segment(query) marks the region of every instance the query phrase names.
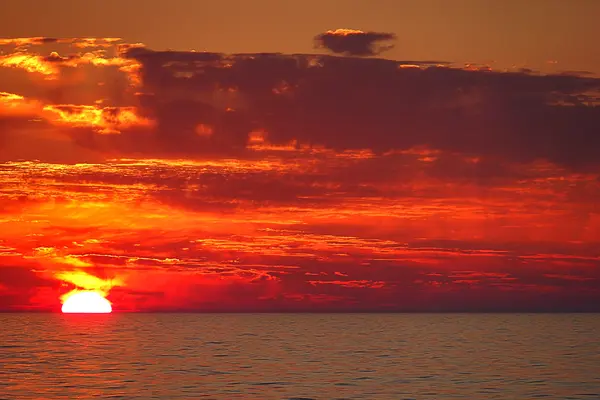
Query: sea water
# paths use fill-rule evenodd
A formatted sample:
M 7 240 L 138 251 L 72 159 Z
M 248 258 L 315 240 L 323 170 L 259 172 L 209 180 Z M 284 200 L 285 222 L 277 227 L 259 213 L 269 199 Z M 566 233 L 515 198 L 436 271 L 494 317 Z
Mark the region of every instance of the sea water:
M 590 314 L 154 314 L 113 314 L 108 315 L 0 314 L 0 399 L 85 399 L 89 398 L 138 399 L 530 399 L 600 399 L 600 315 Z

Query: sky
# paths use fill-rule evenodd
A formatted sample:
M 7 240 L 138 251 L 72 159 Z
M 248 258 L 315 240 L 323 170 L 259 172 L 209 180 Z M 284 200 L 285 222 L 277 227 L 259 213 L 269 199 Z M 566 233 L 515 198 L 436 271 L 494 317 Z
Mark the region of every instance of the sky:
M 600 53 L 592 39 L 600 36 L 599 1 L 297 1 L 264 1 L 43 2 L 34 13 L 24 1 L 5 1 L 0 19 L 0 311 L 55 311 L 73 290 L 95 290 L 108 298 L 116 311 L 600 311 Z

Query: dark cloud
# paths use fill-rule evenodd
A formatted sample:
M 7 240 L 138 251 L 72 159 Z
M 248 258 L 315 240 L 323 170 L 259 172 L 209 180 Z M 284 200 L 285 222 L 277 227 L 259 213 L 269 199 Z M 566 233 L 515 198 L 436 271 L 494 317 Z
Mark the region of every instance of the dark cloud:
M 600 143 L 597 128 L 600 124 L 600 107 L 581 100 L 600 89 L 600 79 L 561 75 L 544 75 L 521 72 L 498 72 L 423 65 L 404 68 L 406 62 L 375 59 L 362 59 L 307 55 L 254 54 L 229 56 L 213 54 L 177 52 L 155 52 L 134 48 L 126 55 L 137 59 L 142 65 L 141 76 L 146 95 L 141 106 L 146 114 L 157 120 L 157 140 L 162 150 L 185 154 L 242 150 L 252 129 L 266 129 L 270 143 L 284 144 L 294 140 L 301 144 L 320 145 L 335 149 L 371 149 L 377 152 L 421 146 L 477 156 L 488 156 L 521 162 L 543 159 L 574 167 L 596 161 Z M 208 138 L 197 135 L 193 128 L 201 123 L 215 126 L 214 134 Z
M 127 65 L 140 82 L 133 90 L 126 79 L 116 77 L 130 70 L 105 69 L 110 85 L 97 86 L 105 100 L 101 106 L 81 106 L 69 100 L 78 86 L 77 82 L 53 80 L 44 92 L 38 88 L 26 99 L 45 103 L 50 99 L 56 117 L 82 118 L 85 112 L 99 114 L 94 126 L 86 128 L 82 119 L 68 131 L 67 123 L 60 126 L 80 146 L 105 154 L 196 157 L 211 156 L 247 156 L 252 152 L 247 149 L 249 134 L 256 130 L 266 130 L 268 142 L 275 145 L 322 146 L 339 151 L 350 149 L 369 149 L 377 153 L 421 147 L 494 161 L 447 169 L 448 156 L 436 161 L 435 167 L 440 175 L 475 168 L 479 171 L 467 172 L 485 181 L 488 176 L 504 175 L 506 162 L 528 162 L 543 159 L 575 169 L 582 169 L 597 162 L 596 153 L 600 150 L 598 94 L 600 90 L 600 79 L 574 75 L 543 75 L 529 71 L 505 72 L 453 67 L 433 61 L 407 61 L 298 54 L 285 55 L 274 53 L 233 54 L 175 51 L 153 51 L 144 47 L 122 45 L 118 65 Z M 98 133 L 120 133 L 106 138 Z
M 40 288 L 47 288 L 56 287 L 60 284 L 54 280 L 45 279 L 34 272 L 31 267 L 25 266 L 20 266 L 4 265 L 0 263 L 0 310 L 17 310 L 30 303 L 32 298 Z
M 11 288 L 17 290 L 30 290 L 38 287 L 56 283 L 53 281 L 49 281 L 40 277 L 29 268 L 25 266 L 10 266 L 0 265 L 0 283 L 5 285 L 10 284 Z
M 392 33 L 378 32 L 365 32 L 357 30 L 341 29 L 327 31 L 320 34 L 315 37 L 315 43 L 318 48 L 324 48 L 334 53 L 349 56 L 372 56 L 377 55 L 394 47 L 392 45 L 381 45 L 380 42 L 387 42 L 396 39 L 396 35 Z

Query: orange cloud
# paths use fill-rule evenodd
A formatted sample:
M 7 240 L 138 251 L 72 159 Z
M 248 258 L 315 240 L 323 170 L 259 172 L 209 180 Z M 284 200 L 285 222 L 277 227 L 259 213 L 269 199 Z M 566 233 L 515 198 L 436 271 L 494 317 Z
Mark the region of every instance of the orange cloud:
M 81 38 L 73 40 L 73 46 L 81 48 L 90 47 L 110 47 L 114 45 L 122 40 L 121 38 Z
M 127 67 L 136 64 L 136 63 L 126 59 L 118 57 L 111 57 L 107 58 L 103 56 L 102 51 L 98 51 L 96 52 L 88 52 L 76 57 L 72 57 L 66 58 L 62 60 L 61 65 L 76 67 L 80 65 L 89 64 L 96 66 L 112 66 Z
M 104 296 L 108 295 L 112 288 L 118 286 L 123 286 L 124 284 L 123 280 L 119 278 L 107 279 L 102 279 L 83 271 L 68 271 L 62 272 L 55 273 L 54 277 L 59 280 L 76 286 L 77 288 L 61 296 L 61 301 L 63 301 L 75 292 L 79 290 L 85 290 L 94 291 L 100 293 Z
M 39 102 L 25 99 L 23 96 L 11 93 L 4 92 L 0 92 L 0 115 L 17 116 L 33 116 L 39 114 L 42 106 Z
M 27 45 L 42 45 L 52 43 L 57 43 L 61 41 L 61 39 L 52 38 L 44 37 L 30 37 L 28 38 L 8 38 L 0 39 L 0 46 L 13 45 L 17 47 L 21 47 Z
M 71 104 L 61 105 L 44 105 L 38 101 L 27 99 L 23 96 L 12 93 L 0 92 L 0 114 L 12 116 L 22 115 L 29 116 L 36 116 L 44 119 L 51 123 L 61 125 L 76 127 L 89 127 L 101 134 L 118 134 L 124 129 L 139 127 L 152 127 L 154 122 L 147 118 L 140 116 L 136 107 L 101 107 L 97 105 L 75 105 Z
M 55 79 L 58 72 L 57 66 L 45 60 L 44 57 L 37 55 L 25 53 L 15 53 L 10 55 L 0 56 L 0 66 L 4 67 L 17 68 L 23 69 L 29 72 L 39 73 L 43 75 L 48 79 Z
M 20 38 L 16 39 L 4 39 L 0 41 L 0 45 L 14 44 L 17 48 L 14 52 L 0 56 L 0 67 L 20 69 L 32 73 L 42 74 L 46 80 L 54 80 L 58 79 L 63 68 L 76 68 L 83 65 L 91 65 L 97 67 L 118 67 L 120 71 L 127 75 L 132 86 L 138 86 L 140 82 L 139 74 L 140 64 L 134 59 L 122 57 L 117 43 L 121 39 L 113 38 L 87 38 L 65 39 L 37 38 Z M 45 54 L 41 52 L 33 52 L 24 45 L 37 45 L 63 44 L 61 52 L 65 51 L 62 56 L 57 50 Z M 64 44 L 69 45 L 72 52 L 64 48 Z M 89 49 L 81 54 L 81 49 Z M 115 56 L 107 56 L 107 54 L 115 54 Z M 111 53 L 109 48 L 114 48 Z
M 105 134 L 118 134 L 123 129 L 135 127 L 151 127 L 154 123 L 149 119 L 139 116 L 135 107 L 103 107 L 84 105 L 46 105 L 43 110 L 55 116 L 48 118 L 55 123 L 78 127 L 90 127 L 95 129 L 98 133 Z
M 4 103 L 5 104 L 15 103 L 19 103 L 24 100 L 24 97 L 19 95 L 14 94 L 5 92 L 0 92 L 0 102 Z
M 71 44 L 75 47 L 85 48 L 86 47 L 110 47 L 123 40 L 119 38 L 61 38 L 39 37 L 29 37 L 27 38 L 10 38 L 0 39 L 0 46 L 13 45 L 17 47 L 22 47 L 28 45 L 37 45 L 39 46 L 57 43 L 64 44 Z
M 361 30 L 351 29 L 341 28 L 337 28 L 339 29 L 325 31 L 327 34 L 340 36 L 357 35 L 364 34 L 365 32 Z

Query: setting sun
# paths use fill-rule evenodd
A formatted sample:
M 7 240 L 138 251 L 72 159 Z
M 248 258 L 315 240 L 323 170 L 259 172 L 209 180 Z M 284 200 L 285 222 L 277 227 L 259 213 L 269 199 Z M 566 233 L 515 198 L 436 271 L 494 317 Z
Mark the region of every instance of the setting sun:
M 90 291 L 79 291 L 69 296 L 65 301 L 62 307 L 62 313 L 112 313 L 112 308 L 110 302 L 99 293 Z

